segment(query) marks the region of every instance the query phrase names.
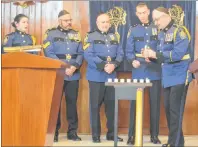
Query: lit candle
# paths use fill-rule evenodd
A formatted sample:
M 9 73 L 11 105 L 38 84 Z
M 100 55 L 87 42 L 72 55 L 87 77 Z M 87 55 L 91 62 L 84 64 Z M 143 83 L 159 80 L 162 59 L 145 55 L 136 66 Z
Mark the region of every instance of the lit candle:
M 114 79 L 114 83 L 115 81 L 117 84 L 118 80 L 119 79 Z
M 146 83 L 150 83 L 150 79 L 146 78 Z
M 112 79 L 110 78 L 109 77 L 108 82 L 112 82 Z
M 133 83 L 137 83 L 137 79 L 133 79 Z
M 140 83 L 144 83 L 144 79 L 140 79 Z
M 120 82 L 123 83 L 125 82 L 125 79 L 120 79 Z

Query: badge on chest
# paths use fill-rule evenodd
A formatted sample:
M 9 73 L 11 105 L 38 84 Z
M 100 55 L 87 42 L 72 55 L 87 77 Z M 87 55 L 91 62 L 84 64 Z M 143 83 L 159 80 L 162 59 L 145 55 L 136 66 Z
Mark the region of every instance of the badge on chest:
M 167 33 L 165 36 L 165 41 L 173 41 L 173 33 Z
M 115 39 L 114 35 L 110 35 L 111 40 L 114 40 Z
M 78 33 L 74 33 L 76 34 L 69 33 L 68 36 L 70 40 L 75 40 L 76 42 L 80 42 L 81 40 L 80 34 Z
M 70 33 L 69 32 L 68 36 L 70 40 L 74 38 L 74 34 Z
M 152 35 L 157 35 L 158 33 L 157 28 L 152 28 Z

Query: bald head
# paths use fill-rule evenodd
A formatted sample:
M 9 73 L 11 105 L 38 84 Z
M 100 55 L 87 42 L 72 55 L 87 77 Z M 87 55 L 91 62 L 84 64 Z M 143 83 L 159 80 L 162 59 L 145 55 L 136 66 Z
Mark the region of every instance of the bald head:
M 155 24 L 159 29 L 163 29 L 170 23 L 171 19 L 170 15 L 169 14 L 167 9 L 163 7 L 159 7 L 155 9 L 154 9 L 152 13 L 152 17 Z
M 108 32 L 109 28 L 111 27 L 110 20 L 109 16 L 105 13 L 101 13 L 103 14 L 98 15 L 96 22 L 98 29 L 102 32 Z
M 97 20 L 95 21 L 101 21 L 99 20 L 106 18 L 104 19 L 109 19 L 109 15 L 105 13 L 101 13 L 103 14 L 100 14 L 97 16 Z

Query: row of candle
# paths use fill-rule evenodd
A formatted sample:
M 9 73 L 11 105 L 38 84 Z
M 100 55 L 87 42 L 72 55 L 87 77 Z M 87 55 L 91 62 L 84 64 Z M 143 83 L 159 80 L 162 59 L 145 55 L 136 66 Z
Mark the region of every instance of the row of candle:
M 118 83 L 118 82 L 123 83 L 127 82 L 128 83 L 132 83 L 130 82 L 137 83 L 138 83 L 138 79 L 133 79 L 133 81 L 130 79 L 126 79 L 126 82 L 125 79 L 119 79 L 121 80 L 117 79 L 113 79 L 109 78 L 108 81 L 109 83 L 113 82 Z M 139 83 L 145 83 L 143 82 L 150 83 L 150 79 L 146 78 L 145 80 L 143 79 L 139 79 Z

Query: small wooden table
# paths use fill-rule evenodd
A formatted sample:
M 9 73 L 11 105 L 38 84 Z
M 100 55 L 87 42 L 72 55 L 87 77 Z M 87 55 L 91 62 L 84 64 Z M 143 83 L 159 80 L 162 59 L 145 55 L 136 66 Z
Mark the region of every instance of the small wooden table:
M 143 111 L 144 99 L 143 101 L 144 88 L 153 86 L 152 85 L 152 83 L 131 83 L 123 82 L 125 83 L 115 82 L 106 82 L 105 85 L 108 86 L 113 86 L 115 89 L 115 105 L 114 124 L 114 146 L 117 146 L 117 136 L 118 130 L 117 126 L 118 122 L 118 100 L 136 100 L 136 118 L 135 135 L 135 146 L 142 146 L 143 144 L 143 130 L 142 132 L 143 124 Z

